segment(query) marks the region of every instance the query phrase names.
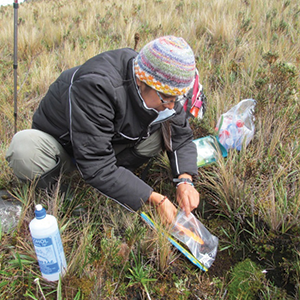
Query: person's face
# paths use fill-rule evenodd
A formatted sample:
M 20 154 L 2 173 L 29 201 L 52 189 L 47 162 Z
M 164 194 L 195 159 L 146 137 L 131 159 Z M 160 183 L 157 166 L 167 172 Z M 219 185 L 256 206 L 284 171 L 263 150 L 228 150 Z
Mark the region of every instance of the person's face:
M 171 109 L 173 109 L 175 104 L 176 98 L 176 96 L 164 95 L 166 94 L 159 93 L 155 90 L 150 87 L 143 82 L 136 78 L 136 81 L 140 91 L 140 93 L 147 106 L 147 107 L 156 109 L 158 111 L 162 111 L 166 109 L 166 108 Z M 168 103 L 163 103 L 163 102 L 167 102 Z

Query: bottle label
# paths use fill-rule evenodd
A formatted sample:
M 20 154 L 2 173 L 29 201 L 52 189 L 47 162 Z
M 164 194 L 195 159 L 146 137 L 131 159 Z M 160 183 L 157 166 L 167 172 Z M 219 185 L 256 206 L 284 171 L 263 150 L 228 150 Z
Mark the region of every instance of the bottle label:
M 56 273 L 60 271 L 60 265 L 58 259 L 58 254 L 56 250 L 56 248 L 53 242 L 59 244 L 60 240 L 59 232 L 58 232 L 53 236 L 42 238 L 34 238 L 33 236 L 33 242 L 35 249 L 40 268 L 41 272 L 48 275 Z

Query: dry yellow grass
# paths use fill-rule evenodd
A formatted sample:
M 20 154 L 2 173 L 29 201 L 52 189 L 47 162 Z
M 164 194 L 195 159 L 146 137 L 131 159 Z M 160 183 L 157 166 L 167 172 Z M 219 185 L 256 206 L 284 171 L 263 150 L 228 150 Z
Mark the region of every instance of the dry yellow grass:
M 208 109 L 204 121 L 200 124 L 206 133 L 214 134 L 214 128 L 220 115 L 245 98 L 257 99 L 256 122 L 256 134 L 250 145 L 240 153 L 230 153 L 227 159 L 214 166 L 199 170 L 199 182 L 197 183 L 202 199 L 213 204 L 218 213 L 227 217 L 230 229 L 234 232 L 249 224 L 253 234 L 252 251 L 256 252 L 260 238 L 270 243 L 275 234 L 279 239 L 286 233 L 299 234 L 300 204 L 300 150 L 299 105 L 300 35 L 299 4 L 297 0 L 280 1 L 262 0 L 157 0 L 153 1 L 139 0 L 73 0 L 42 0 L 23 3 L 19 7 L 18 34 L 18 130 L 30 128 L 32 115 L 49 86 L 63 70 L 81 64 L 99 52 L 122 47 L 135 47 L 134 37 L 137 32 L 140 37 L 137 51 L 146 43 L 159 36 L 171 34 L 183 37 L 194 50 L 201 81 L 209 101 Z M 0 7 L 0 124 L 1 145 L 0 150 L 1 187 L 6 187 L 13 182 L 13 177 L 4 159 L 5 153 L 14 130 L 13 87 L 13 7 Z M 88 255 L 85 250 L 92 236 L 93 246 L 97 247 L 94 236 L 96 229 L 87 226 L 81 239 L 73 230 L 65 239 L 68 244 L 72 239 L 78 241 L 78 248 L 66 247 L 71 255 L 70 268 L 72 275 L 77 276 L 76 268 L 80 262 L 80 256 Z M 98 290 L 108 290 L 111 283 L 111 298 L 122 283 L 122 278 L 116 283 L 107 282 L 104 289 L 104 280 L 101 276 L 91 293 L 96 295 Z M 162 241 L 161 252 L 154 255 L 155 263 L 162 271 L 166 268 L 168 248 Z M 217 226 L 210 229 L 220 236 L 220 246 L 235 243 L 234 247 L 240 247 L 240 237 L 228 239 Z M 132 217 L 118 219 L 119 214 L 109 215 L 105 210 L 95 222 L 107 217 L 116 228 L 120 220 L 130 223 Z M 81 270 L 80 276 L 99 275 L 101 271 L 93 269 L 100 259 L 93 264 L 87 264 Z M 153 182 L 161 191 L 166 188 L 164 182 Z M 286 272 L 293 273 L 292 264 L 285 263 Z M 103 222 L 105 229 L 101 237 L 105 238 L 110 226 Z M 103 209 L 104 204 L 93 204 L 92 209 Z M 264 227 L 260 232 L 254 220 Z M 293 257 L 295 264 L 299 266 L 299 258 Z M 167 173 L 163 164 L 156 166 Z M 109 255 L 104 268 L 109 268 Z M 97 202 L 96 196 L 92 194 L 91 199 Z M 200 282 L 210 281 L 205 276 Z M 226 290 L 223 284 L 219 290 Z M 295 285 L 300 284 L 295 278 Z M 116 240 L 108 242 L 117 244 Z

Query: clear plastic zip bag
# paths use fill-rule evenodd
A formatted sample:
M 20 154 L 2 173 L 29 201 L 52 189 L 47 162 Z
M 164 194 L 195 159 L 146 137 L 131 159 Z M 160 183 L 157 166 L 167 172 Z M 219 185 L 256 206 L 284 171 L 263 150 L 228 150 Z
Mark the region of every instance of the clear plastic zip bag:
M 255 119 L 254 114 L 254 109 L 257 102 L 253 99 L 244 99 L 225 113 L 221 115 L 218 121 L 216 128 L 218 132 L 218 139 L 220 143 L 226 150 L 235 148 L 240 151 L 243 145 L 247 146 L 252 139 L 254 135 L 255 131 L 255 127 L 254 123 Z
M 208 269 L 213 263 L 215 259 L 217 253 L 218 245 L 218 238 L 210 233 L 200 221 L 199 221 L 191 212 L 187 218 L 184 211 L 179 211 L 176 217 L 174 225 L 171 231 L 173 236 L 188 247 L 191 252 L 199 261 L 202 264 Z

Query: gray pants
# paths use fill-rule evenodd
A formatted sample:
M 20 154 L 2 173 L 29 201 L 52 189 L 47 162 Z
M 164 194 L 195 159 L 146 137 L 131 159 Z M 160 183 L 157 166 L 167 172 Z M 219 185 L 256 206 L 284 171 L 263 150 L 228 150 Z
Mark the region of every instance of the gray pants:
M 37 177 L 39 177 L 54 169 L 57 165 L 59 159 L 61 171 L 65 173 L 75 170 L 75 166 L 71 158 L 57 140 L 47 133 L 33 129 L 26 129 L 15 134 L 6 154 L 6 158 L 15 175 L 22 180 L 32 180 Z M 135 147 L 135 150 L 139 155 L 147 157 L 152 157 L 158 154 L 162 148 L 162 141 L 161 130 L 157 130 L 146 140 Z M 124 145 L 114 148 L 116 154 L 117 154 L 127 147 Z

